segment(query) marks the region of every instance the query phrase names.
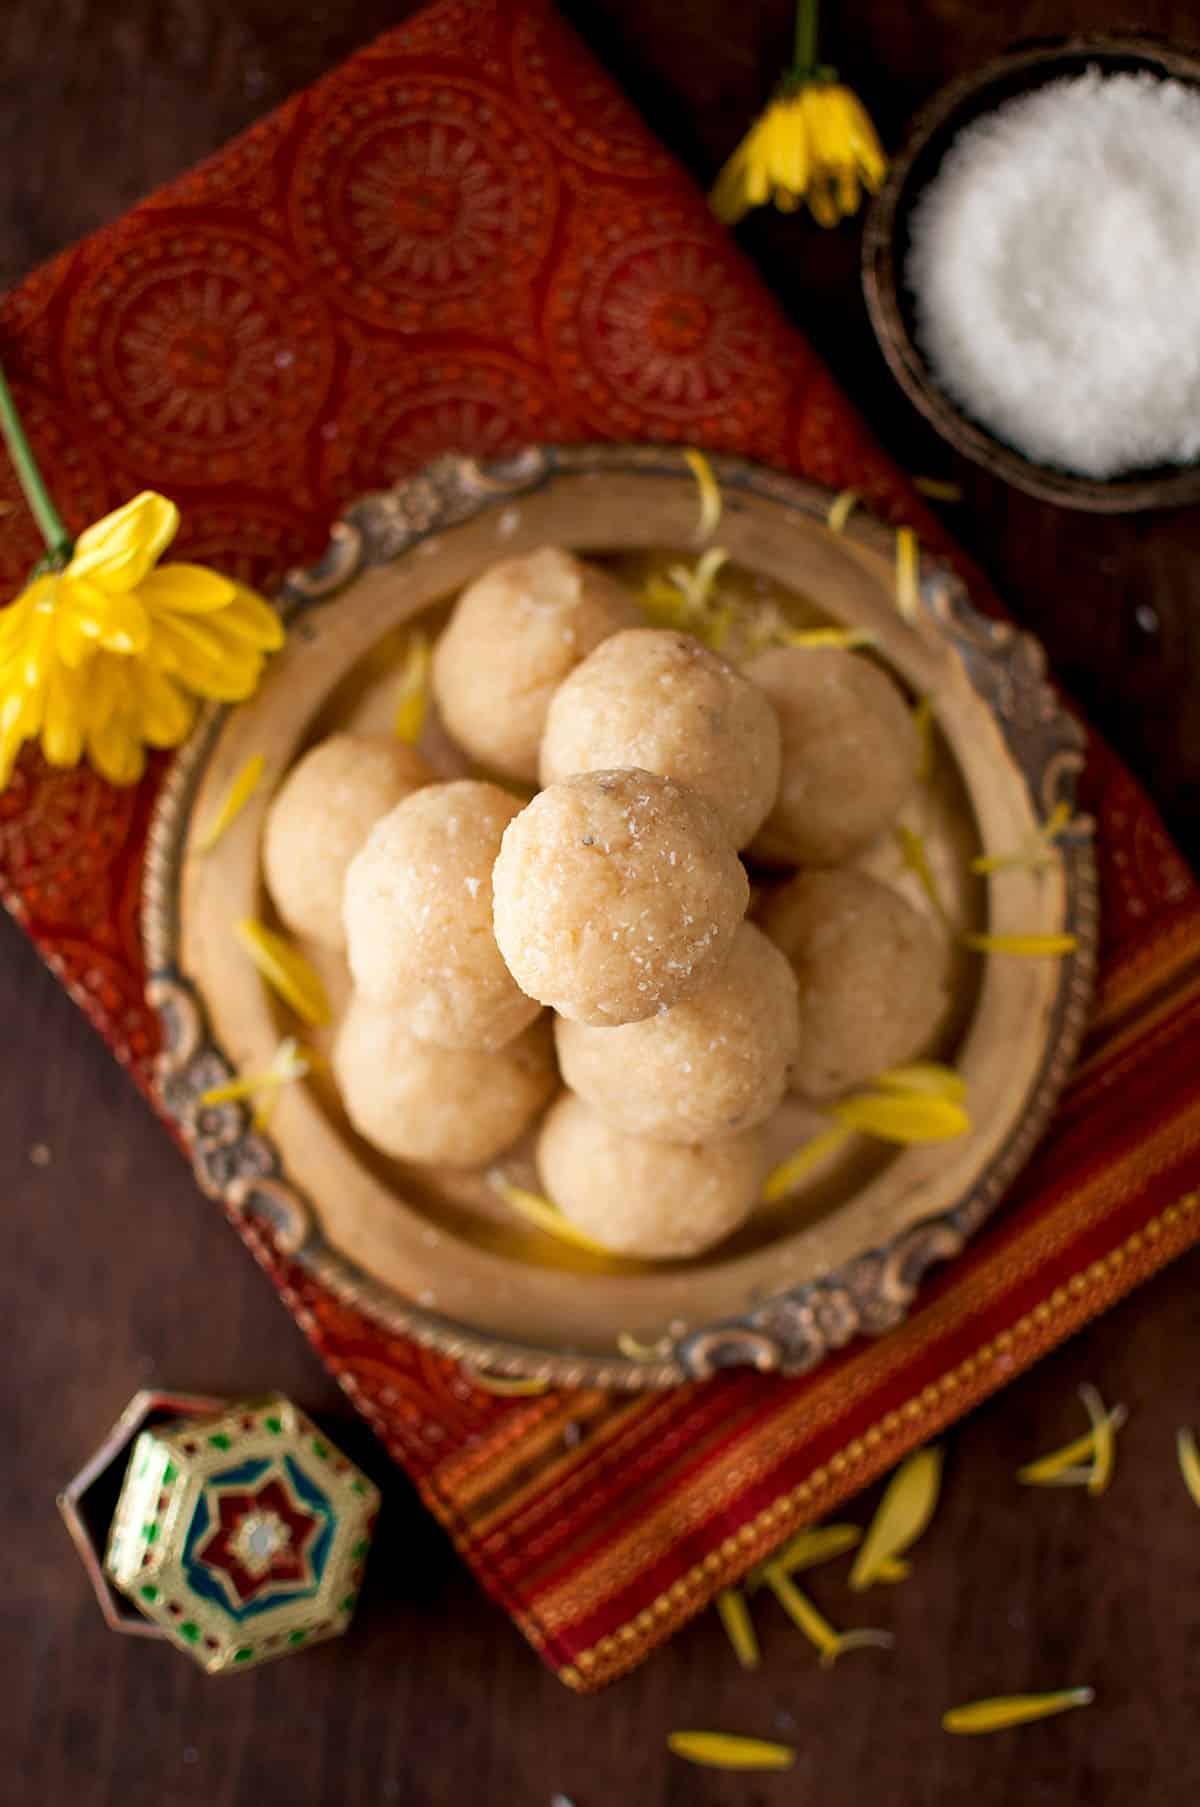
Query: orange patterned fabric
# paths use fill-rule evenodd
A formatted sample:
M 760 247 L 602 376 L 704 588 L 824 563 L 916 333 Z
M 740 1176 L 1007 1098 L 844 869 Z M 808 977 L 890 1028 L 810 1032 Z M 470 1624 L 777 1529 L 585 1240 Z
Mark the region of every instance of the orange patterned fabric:
M 0 353 L 65 517 L 77 529 L 147 485 L 168 490 L 184 511 L 180 549 L 268 588 L 288 565 L 316 555 L 341 504 L 449 449 L 493 453 L 532 439 L 624 438 L 705 443 L 860 491 L 876 511 L 939 544 L 938 530 L 709 214 L 705 202 L 543 0 L 438 0 L 200 167 L 29 278 L 0 305 Z M 1146 799 L 1102 746 L 1092 746 L 1084 802 L 1098 819 L 1105 941 L 1093 1038 L 1049 1136 L 997 1224 L 927 1291 L 906 1327 L 792 1382 L 742 1372 L 644 1400 L 581 1394 L 504 1401 L 477 1390 L 462 1372 L 336 1302 L 248 1224 L 238 1224 L 299 1322 L 494 1595 L 570 1686 L 593 1687 L 627 1669 L 793 1527 L 819 1516 L 1200 1236 L 1200 898 Z M 31 751 L 0 801 L 0 887 L 4 900 L 139 1084 L 148 1089 L 157 1031 L 144 1002 L 137 913 L 143 842 L 161 763 L 135 792 L 114 792 L 86 771 L 50 772 Z M 40 548 L 7 470 L 0 580 L 14 593 Z

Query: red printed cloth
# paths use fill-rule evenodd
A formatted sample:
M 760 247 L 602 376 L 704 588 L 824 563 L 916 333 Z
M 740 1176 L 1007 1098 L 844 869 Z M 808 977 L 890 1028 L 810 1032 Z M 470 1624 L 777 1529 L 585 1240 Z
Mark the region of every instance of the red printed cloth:
M 746 455 L 836 487 L 853 486 L 887 519 L 909 521 L 936 547 L 939 531 L 711 216 L 700 195 L 544 0 L 439 0 L 127 216 L 33 274 L 0 306 L 0 354 L 65 518 L 76 531 L 146 486 L 167 491 L 184 511 L 180 550 L 269 589 L 287 566 L 315 556 L 342 504 L 451 448 L 490 454 L 530 440 L 673 439 Z M 568 1684 L 591 1688 L 627 1669 L 795 1526 L 823 1514 L 1200 1235 L 1200 899 L 1148 802 L 1115 760 L 1094 746 L 1083 801 L 1098 816 L 1104 932 L 1097 1015 L 1084 1060 L 1046 1141 L 999 1221 L 925 1293 L 907 1325 L 878 1342 L 856 1345 L 800 1381 L 737 1372 L 669 1394 L 630 1399 L 588 1393 L 502 1400 L 478 1391 L 460 1371 L 336 1302 L 267 1243 L 256 1248 L 307 1334 L 491 1591 Z M 157 1027 L 144 1001 L 137 912 L 143 844 L 161 763 L 135 791 L 114 791 L 85 769 L 53 773 L 30 750 L 0 801 L 0 887 L 5 902 L 137 1082 L 149 1090 Z M 41 548 L 6 469 L 2 593 L 15 594 Z

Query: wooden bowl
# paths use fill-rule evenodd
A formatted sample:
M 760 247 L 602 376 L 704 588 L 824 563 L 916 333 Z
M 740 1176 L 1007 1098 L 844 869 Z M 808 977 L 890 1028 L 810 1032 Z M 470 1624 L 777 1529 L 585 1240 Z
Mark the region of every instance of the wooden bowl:
M 287 580 L 288 641 L 251 703 L 210 713 L 173 765 L 153 822 L 143 903 L 150 993 L 163 1021 L 160 1096 L 191 1148 L 200 1182 L 234 1210 L 266 1225 L 292 1258 L 391 1328 L 497 1374 L 529 1374 L 555 1383 L 630 1388 L 670 1385 L 734 1362 L 800 1372 L 858 1333 L 880 1331 L 902 1318 L 926 1269 L 957 1252 L 998 1201 L 1040 1134 L 1078 1046 L 1089 999 L 1097 920 L 1089 822 L 1076 822 L 1052 870 L 969 875 L 972 854 L 1018 847 L 1061 798 L 1070 801 L 1083 738 L 1045 681 L 1041 650 L 1008 625 L 982 619 L 946 570 L 925 565 L 918 618 L 906 622 L 895 605 L 893 534 L 862 516 L 841 536 L 826 526 L 827 493 L 729 459 L 712 460 L 725 502 L 718 535 L 750 608 L 766 595 L 798 621 L 865 628 L 912 697 L 929 697 L 937 727 L 935 777 L 913 805 L 949 909 L 960 924 L 1002 932 L 1074 932 L 1080 951 L 1066 960 L 963 955 L 955 991 L 959 1007 L 942 1051 L 966 1077 L 973 1129 L 955 1143 L 902 1149 L 856 1143 L 783 1205 L 758 1212 L 730 1241 L 693 1261 L 652 1264 L 591 1256 L 518 1220 L 479 1175 L 388 1162 L 353 1134 L 331 1085 L 318 1079 L 287 1087 L 262 1134 L 241 1104 L 202 1106 L 200 1095 L 234 1073 L 262 1070 L 283 1034 L 296 1031 L 233 940 L 234 921 L 269 914 L 258 861 L 262 823 L 273 789 L 304 747 L 337 725 L 386 728 L 394 710 L 397 631 L 436 627 L 459 588 L 499 558 L 556 542 L 620 565 L 672 547 L 694 554 L 698 493 L 681 451 L 651 448 L 536 449 L 498 464 L 453 457 L 349 510 L 318 567 Z M 266 759 L 265 781 L 212 852 L 196 843 L 235 774 L 257 753 Z M 775 1121 L 772 1161 L 804 1142 L 824 1121 L 796 1100 Z M 911 891 L 891 836 L 865 862 Z M 446 773 L 461 759 L 432 722 L 422 749 Z M 527 1146 L 504 1161 L 521 1184 L 537 1185 Z M 336 1002 L 347 977 L 327 956 L 324 971 Z
M 917 116 L 883 187 L 870 206 L 865 225 L 862 255 L 863 282 L 871 322 L 890 369 L 913 403 L 955 449 L 1001 479 L 1041 499 L 1092 512 L 1124 512 L 1189 503 L 1200 496 L 1200 463 L 1157 467 L 1106 480 L 1085 478 L 1033 461 L 974 421 L 938 384 L 916 340 L 913 301 L 903 282 L 909 247 L 909 224 L 913 207 L 962 129 L 1010 99 L 1096 66 L 1107 74 L 1145 71 L 1200 86 L 1200 57 L 1141 36 L 1083 34 L 1015 49 L 944 86 Z

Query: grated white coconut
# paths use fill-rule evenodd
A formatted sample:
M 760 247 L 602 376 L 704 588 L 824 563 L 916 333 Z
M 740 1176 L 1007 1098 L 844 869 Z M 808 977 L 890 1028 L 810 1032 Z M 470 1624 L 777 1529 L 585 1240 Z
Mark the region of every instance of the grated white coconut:
M 915 299 L 917 338 L 943 388 L 984 426 L 1034 459 L 1097 479 L 1156 464 L 1191 462 L 1200 450 L 1200 91 L 1146 74 L 1104 76 L 1094 69 L 1079 77 L 1056 81 L 977 120 L 957 137 L 913 211 L 906 279 Z

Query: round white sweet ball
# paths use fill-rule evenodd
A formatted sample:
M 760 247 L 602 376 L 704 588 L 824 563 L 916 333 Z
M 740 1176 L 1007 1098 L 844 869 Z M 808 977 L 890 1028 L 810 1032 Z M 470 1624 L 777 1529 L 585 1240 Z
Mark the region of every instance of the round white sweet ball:
M 764 1171 L 763 1133 L 756 1128 L 712 1145 L 671 1145 L 629 1136 L 615 1129 L 573 1093 L 565 1091 L 548 1112 L 538 1138 L 537 1159 L 542 1185 L 566 1217 L 579 1229 L 613 1252 L 644 1259 L 678 1259 L 698 1255 L 731 1235 L 752 1213 Z
M 337 951 L 346 945 L 342 908 L 346 871 L 376 822 L 412 792 L 434 780 L 434 773 L 416 750 L 386 736 L 335 733 L 308 750 L 285 777 L 266 814 L 262 850 L 264 876 L 270 896 L 283 923 L 295 934 Z
M 355 994 L 340 1025 L 332 1053 L 332 1069 L 347 1115 L 356 1130 L 381 1151 L 397 1159 L 470 1168 L 489 1162 L 518 1139 L 555 1090 L 557 1077 L 548 1022 L 539 1022 L 495 1052 L 442 1048 L 413 1037 L 398 1012 Z
M 492 930 L 492 871 L 503 832 L 522 806 L 517 799 L 490 783 L 462 780 L 431 785 L 416 792 L 378 822 L 350 866 L 344 891 L 348 958 L 355 985 L 369 998 L 396 1009 L 414 1036 L 450 1048 L 498 1049 L 537 1017 L 539 1004 L 522 992 L 502 958 Z
M 910 709 L 894 681 L 874 662 L 848 650 L 779 647 L 766 650 L 746 664 L 746 675 L 761 686 L 777 711 L 783 737 L 779 796 L 750 848 L 753 855 L 770 864 L 828 866 L 845 862 L 892 823 L 916 782 L 921 747 Z
M 738 928 L 728 961 L 702 990 L 663 1013 L 616 1028 L 599 1028 L 560 1019 L 556 1024 L 556 1044 L 564 1081 L 611 1124 L 627 1134 L 681 1143 L 713 1142 L 765 1121 L 784 1097 L 798 1041 L 796 980 L 787 960 L 759 929 L 745 922 Z
M 432 666 L 432 689 L 441 717 L 451 735 L 475 758 L 489 768 L 526 782 L 537 782 L 538 752 L 550 699 L 566 675 L 608 635 L 640 619 L 632 594 L 616 579 L 554 546 L 492 566 L 461 593 L 449 622 L 435 645 Z
M 934 923 L 888 885 L 854 869 L 803 872 L 775 892 L 759 915 L 763 928 L 790 961 L 798 979 L 800 1036 L 791 1076 L 794 1089 L 816 1100 L 827 1100 L 867 1082 L 878 1073 L 928 1052 L 947 1010 L 950 963 L 946 937 Z
M 690 634 L 639 627 L 619 632 L 601 643 L 563 682 L 551 700 L 540 756 L 541 783 L 546 786 L 583 771 L 633 766 L 674 778 L 704 797 L 721 816 L 735 848 L 748 843 L 774 804 L 780 777 L 780 730 L 776 715 L 764 692 Z
M 579 1022 L 610 1025 L 632 1022 L 670 1007 L 703 986 L 722 966 L 748 903 L 749 883 L 719 818 L 704 800 L 672 780 L 637 769 L 582 774 L 543 790 L 506 828 L 494 873 L 494 919 L 497 942 L 521 990 Z

